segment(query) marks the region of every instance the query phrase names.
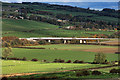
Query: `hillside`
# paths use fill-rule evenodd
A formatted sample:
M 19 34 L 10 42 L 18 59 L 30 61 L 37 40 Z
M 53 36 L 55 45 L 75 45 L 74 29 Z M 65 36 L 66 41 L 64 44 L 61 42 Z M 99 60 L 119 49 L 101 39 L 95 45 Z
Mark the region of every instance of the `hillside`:
M 46 23 L 42 22 L 38 22 L 29 20 L 21 20 L 7 19 L 3 19 L 3 36 L 10 36 L 25 37 L 43 37 L 48 36 L 46 37 L 52 36 L 57 37 L 55 36 L 62 37 L 88 37 L 92 36 L 96 34 L 104 34 L 109 35 L 115 33 L 111 31 L 105 32 L 107 31 L 93 31 L 77 30 L 69 30 L 59 29 L 59 26 Z
M 47 36 L 54 37 L 92 37 L 95 35 L 99 35 L 97 36 L 103 35 L 109 37 L 115 33 L 115 29 L 118 28 L 119 25 L 118 20 L 118 11 L 116 11 L 112 9 L 103 9 L 103 11 L 96 11 L 88 9 L 81 8 L 69 6 L 47 4 L 45 3 L 39 3 L 35 2 L 33 3 L 25 2 L 23 3 L 3 3 L 3 36 L 8 36 L 27 37 L 43 37 Z M 113 35 L 112 37 L 114 37 Z

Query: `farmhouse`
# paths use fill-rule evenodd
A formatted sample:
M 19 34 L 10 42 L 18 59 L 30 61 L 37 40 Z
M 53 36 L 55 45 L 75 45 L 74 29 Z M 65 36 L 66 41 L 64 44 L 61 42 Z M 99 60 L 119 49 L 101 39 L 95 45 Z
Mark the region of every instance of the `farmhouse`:
M 76 27 L 72 26 L 68 26 L 66 27 L 65 28 L 65 29 L 72 30 L 76 29 Z
M 59 19 L 57 21 L 59 22 L 63 22 L 64 23 L 68 21 L 69 20 L 63 20 Z

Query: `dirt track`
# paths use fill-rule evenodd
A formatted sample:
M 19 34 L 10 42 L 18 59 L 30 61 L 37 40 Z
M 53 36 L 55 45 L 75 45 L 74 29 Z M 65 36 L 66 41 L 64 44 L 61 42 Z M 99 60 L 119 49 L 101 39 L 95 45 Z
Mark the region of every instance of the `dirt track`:
M 95 70 L 99 69 L 108 68 L 116 66 L 119 66 L 117 65 L 112 65 L 110 66 L 99 67 L 93 68 L 84 69 L 76 70 L 66 70 L 53 72 L 46 72 L 34 73 L 18 73 L 5 75 L 0 75 L 0 77 L 9 77 L 20 76 L 29 75 L 38 74 L 42 74 L 53 73 L 64 72 L 71 71 L 75 71 L 88 70 Z

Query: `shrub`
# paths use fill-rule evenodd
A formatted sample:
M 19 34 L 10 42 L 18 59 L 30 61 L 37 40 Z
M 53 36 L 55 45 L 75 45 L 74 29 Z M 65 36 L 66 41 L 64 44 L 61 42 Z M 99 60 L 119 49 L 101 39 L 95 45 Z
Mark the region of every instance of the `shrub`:
M 48 60 L 43 60 L 41 61 L 46 62 Z
M 30 61 L 38 61 L 38 59 L 35 59 L 35 58 Z
M 84 63 L 84 61 L 76 60 L 72 63 Z
M 98 53 L 96 54 L 93 62 L 100 64 L 105 63 L 107 62 L 106 57 L 106 55 L 105 54 L 100 52 L 101 53 Z
M 90 75 L 89 71 L 83 71 L 82 74 L 83 72 L 83 76 L 85 76 Z
M 78 72 L 77 71 L 76 76 L 86 76 L 90 75 L 89 71 L 80 71 L 82 72 Z
M 99 71 L 94 71 L 93 70 L 92 75 L 100 75 L 102 73 Z
M 59 63 L 64 63 L 65 61 L 60 59 L 56 59 L 52 62 Z
M 53 76 L 49 77 L 44 76 L 42 77 L 41 77 L 37 80 L 53 80 L 54 79 L 55 80 L 59 78 L 57 76 Z
M 78 63 L 79 61 L 80 60 L 76 60 L 72 63 Z
M 56 63 L 57 61 L 57 59 L 54 59 L 56 60 L 52 61 Z
M 3 56 L 2 59 L 5 59 Z
M 118 73 L 120 74 L 120 69 L 118 69 Z
M 78 76 L 83 76 L 82 72 L 78 72 L 77 71 L 76 76 L 80 77 Z
M 26 61 L 27 60 L 26 57 L 22 57 L 24 58 L 21 60 Z
M 60 59 L 58 62 L 63 63 L 66 61 Z
M 71 62 L 73 61 L 69 60 L 65 63 L 73 63 Z
M 111 68 L 110 73 L 118 73 L 118 70 L 116 69 L 112 69 Z
M 0 80 L 8 80 L 8 78 L 6 77 L 4 77 Z
M 93 62 L 90 64 L 97 64 L 99 63 Z
M 14 57 L 15 58 L 6 58 L 9 60 L 22 60 L 22 59 Z
M 79 61 L 79 63 L 84 63 L 84 61 Z

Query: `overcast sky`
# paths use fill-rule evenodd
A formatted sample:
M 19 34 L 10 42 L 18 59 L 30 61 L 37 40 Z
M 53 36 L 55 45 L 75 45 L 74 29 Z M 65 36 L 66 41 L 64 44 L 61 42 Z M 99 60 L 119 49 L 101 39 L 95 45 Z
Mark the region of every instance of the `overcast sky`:
M 120 0 L 0 0 L 0 1 L 5 2 L 20 2 L 18 3 L 25 2 L 118 2 Z

